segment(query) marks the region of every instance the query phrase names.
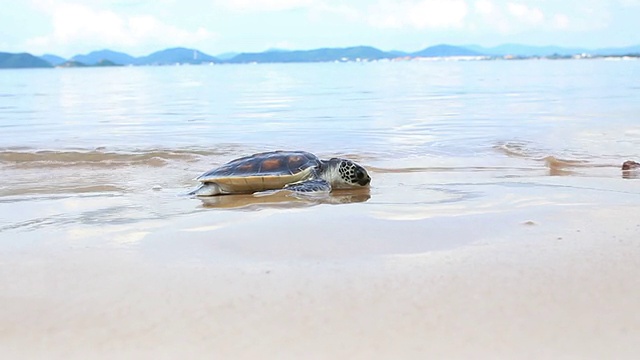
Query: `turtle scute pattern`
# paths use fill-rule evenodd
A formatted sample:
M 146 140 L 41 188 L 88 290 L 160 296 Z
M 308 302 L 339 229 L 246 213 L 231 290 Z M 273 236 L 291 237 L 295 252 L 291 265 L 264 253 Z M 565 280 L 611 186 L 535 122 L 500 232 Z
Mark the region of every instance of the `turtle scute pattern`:
M 309 167 L 319 165 L 318 159 L 312 154 L 304 152 L 297 152 L 275 151 L 277 152 L 262 153 L 244 157 L 234 160 L 202 176 L 207 177 L 211 176 L 220 178 L 224 177 L 245 176 L 284 176 L 296 174 Z
M 205 183 L 214 181 L 220 188 L 223 193 L 247 193 L 275 189 L 280 189 L 289 184 L 307 179 L 321 163 L 313 154 L 302 152 L 295 152 L 277 151 L 252 155 L 234 160 L 220 167 L 202 175 L 197 179 Z

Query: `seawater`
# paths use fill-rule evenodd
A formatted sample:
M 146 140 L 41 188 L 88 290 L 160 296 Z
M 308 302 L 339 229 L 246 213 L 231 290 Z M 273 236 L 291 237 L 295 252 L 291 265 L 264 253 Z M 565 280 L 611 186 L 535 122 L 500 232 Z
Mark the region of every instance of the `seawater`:
M 222 219 L 258 226 L 247 214 L 256 212 L 285 226 L 295 208 L 310 219 L 322 216 L 340 224 L 340 219 L 326 214 L 358 214 L 363 229 L 382 218 L 390 230 L 394 221 L 412 221 L 407 231 L 421 231 L 430 224 L 416 221 L 440 217 L 511 211 L 524 206 L 563 205 L 568 197 L 587 203 L 605 198 L 637 199 L 640 192 L 634 174 L 622 174 L 619 166 L 628 159 L 640 160 L 640 61 L 596 60 L 445 61 L 138 67 L 18 70 L 0 70 L 0 238 L 59 231 L 73 238 L 92 226 L 125 234 L 135 227 L 148 229 L 135 235 L 142 238 L 169 221 L 188 221 L 200 215 L 212 218 L 213 233 L 224 227 Z M 373 179 L 370 191 L 338 193 L 327 199 L 268 198 L 248 196 L 221 197 L 204 201 L 181 196 L 196 184 L 192 179 L 204 171 L 240 156 L 277 149 L 310 151 L 324 158 L 339 156 L 355 159 L 369 169 Z M 507 196 L 522 190 L 531 196 Z

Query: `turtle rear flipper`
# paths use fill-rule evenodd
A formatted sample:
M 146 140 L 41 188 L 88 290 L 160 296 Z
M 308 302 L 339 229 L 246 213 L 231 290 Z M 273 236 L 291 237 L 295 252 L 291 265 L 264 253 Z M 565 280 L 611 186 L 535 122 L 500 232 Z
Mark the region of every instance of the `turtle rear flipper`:
M 290 184 L 284 186 L 284 190 L 304 193 L 319 192 L 331 192 L 331 187 L 330 183 L 322 179 L 316 178 Z

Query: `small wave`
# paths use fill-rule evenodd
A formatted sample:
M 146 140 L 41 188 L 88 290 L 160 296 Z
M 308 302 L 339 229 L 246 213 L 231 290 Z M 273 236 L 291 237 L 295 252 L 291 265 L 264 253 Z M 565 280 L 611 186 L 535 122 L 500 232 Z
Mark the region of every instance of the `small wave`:
M 495 144 L 494 149 L 510 157 L 521 158 L 545 163 L 549 167 L 586 167 L 599 166 L 592 163 L 592 157 L 585 154 L 578 154 L 572 153 L 567 155 L 565 154 L 550 154 L 551 151 L 542 149 L 538 149 L 534 146 L 525 142 L 508 142 L 496 145 Z M 584 158 L 582 159 L 569 159 L 569 157 Z
M 526 143 L 522 142 L 506 142 L 495 145 L 493 148 L 497 151 L 507 156 L 511 157 L 532 159 L 539 158 L 541 156 L 539 151 L 534 151 L 530 145 Z
M 567 168 L 588 167 L 592 167 L 595 165 L 587 161 L 563 159 L 552 156 L 547 156 L 542 159 L 545 163 L 547 167 L 552 168 Z
M 549 170 L 549 174 L 553 176 L 571 175 L 571 174 L 575 173 L 574 168 L 581 168 L 594 167 L 594 165 L 586 161 L 574 160 L 570 160 L 557 158 L 553 156 L 548 156 L 543 158 L 545 165 Z
M 128 152 L 108 151 L 104 149 L 86 150 L 36 150 L 16 148 L 17 149 L 0 149 L 0 164 L 10 167 L 21 168 L 39 168 L 80 167 L 86 166 L 95 167 L 112 167 L 136 165 L 141 166 L 161 167 L 172 161 L 195 161 L 200 157 L 218 154 L 220 152 L 201 150 L 168 150 L 160 149 L 144 150 Z
M 36 183 L 31 186 L 10 187 L 5 189 L 0 188 L 0 203 L 4 202 L 8 197 L 10 202 L 18 201 L 11 197 L 19 196 L 32 196 L 58 194 L 67 196 L 81 194 L 94 194 L 98 193 L 105 194 L 111 193 L 113 194 L 125 192 L 126 188 L 110 184 L 84 185 L 62 184 L 50 185 L 46 183 Z M 29 200 L 33 200 L 33 198 L 29 198 Z
M 555 176 L 572 175 L 581 172 L 587 171 L 591 173 L 597 169 L 616 169 L 620 167 L 623 162 L 617 163 L 601 157 L 595 157 L 584 154 L 569 153 L 569 155 L 564 154 L 556 155 L 558 154 L 550 155 L 548 151 L 537 149 L 529 144 L 522 142 L 509 142 L 501 144 L 495 145 L 494 149 L 510 157 L 518 158 L 543 163 L 548 170 L 550 175 Z

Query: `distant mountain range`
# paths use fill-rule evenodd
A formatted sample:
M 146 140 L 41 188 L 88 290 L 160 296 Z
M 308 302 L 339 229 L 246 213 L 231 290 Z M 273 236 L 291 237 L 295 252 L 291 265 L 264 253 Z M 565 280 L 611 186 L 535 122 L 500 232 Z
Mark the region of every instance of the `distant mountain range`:
M 201 52 L 195 49 L 179 48 L 171 48 L 140 57 L 135 57 L 125 53 L 108 50 L 95 51 L 88 54 L 74 56 L 69 59 L 50 54 L 37 57 L 27 53 L 14 54 L 8 53 L 0 53 L 0 68 L 63 67 L 137 65 L 205 64 L 212 63 L 276 63 L 309 62 L 364 61 L 404 58 L 461 57 L 486 57 L 493 58 L 508 57 L 563 57 L 584 54 L 592 56 L 620 56 L 627 55 L 640 56 L 640 45 L 630 47 L 597 49 L 569 48 L 550 46 L 546 47 L 509 44 L 488 48 L 475 45 L 457 46 L 441 44 L 415 52 L 390 51 L 386 52 L 369 46 L 361 46 L 342 48 L 326 48 L 307 50 L 286 50 L 274 49 L 257 53 L 225 53 L 215 57 Z
M 99 64 L 102 61 L 107 60 L 115 64 L 124 65 L 158 65 L 181 64 L 219 63 L 221 60 L 193 49 L 179 48 L 173 48 L 155 52 L 147 56 L 137 58 L 125 53 L 107 50 L 94 51 L 88 54 L 76 55 L 69 59 L 65 59 L 59 56 L 47 54 L 40 57 L 55 66 L 59 66 L 66 63 L 77 63 L 91 66 Z

